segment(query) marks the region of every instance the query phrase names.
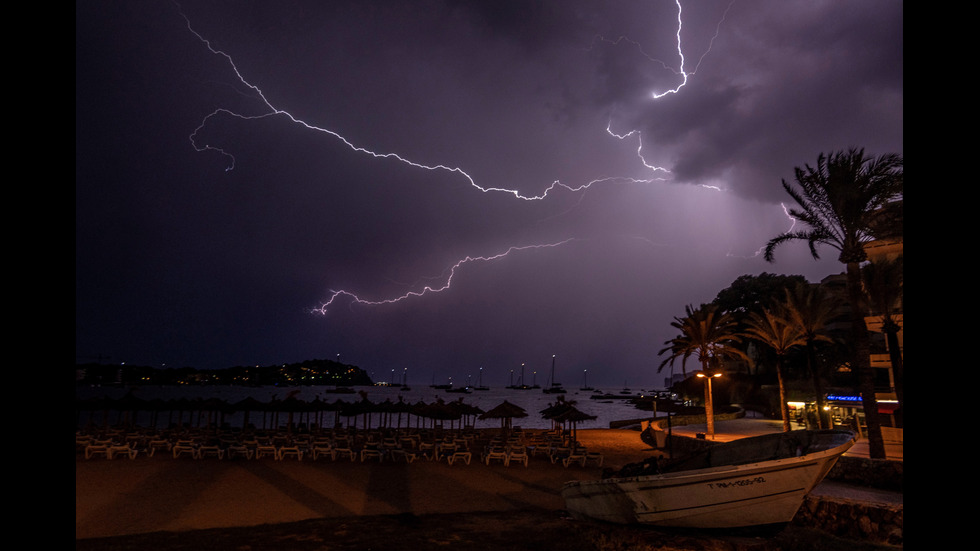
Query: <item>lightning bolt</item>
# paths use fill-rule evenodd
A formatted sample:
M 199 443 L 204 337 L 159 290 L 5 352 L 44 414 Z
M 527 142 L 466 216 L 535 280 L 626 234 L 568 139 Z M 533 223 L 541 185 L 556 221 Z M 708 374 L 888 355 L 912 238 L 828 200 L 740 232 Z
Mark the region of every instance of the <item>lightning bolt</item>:
M 652 92 L 652 99 L 658 99 L 670 94 L 677 94 L 681 88 L 687 84 L 689 76 L 694 75 L 699 67 L 701 63 L 711 50 L 715 39 L 719 35 L 721 26 L 735 1 L 731 0 L 716 27 L 716 31 L 709 42 L 709 46 L 699 60 L 694 70 L 689 74 L 684 70 L 685 58 L 681 44 L 681 35 L 683 27 L 682 14 L 682 6 L 680 0 L 675 0 L 677 7 L 677 29 L 676 33 L 677 51 L 680 61 L 679 67 L 674 73 L 681 75 L 682 79 L 681 83 L 676 87 L 661 93 Z
M 376 300 L 365 299 L 350 291 L 344 290 L 331 291 L 331 296 L 319 307 L 313 310 L 313 313 L 326 314 L 329 308 L 341 297 L 347 297 L 351 299 L 351 304 L 356 303 L 366 305 L 383 305 L 396 303 L 412 297 L 420 297 L 430 294 L 439 293 L 450 288 L 457 271 L 465 264 L 476 262 L 491 262 L 505 257 L 513 253 L 533 249 L 555 248 L 576 240 L 575 238 L 569 238 L 558 242 L 520 246 L 511 246 L 503 252 L 489 256 L 467 256 L 457 262 L 448 270 L 449 274 L 442 285 L 437 287 L 427 285 L 420 290 L 408 292 L 398 297 Z
M 224 59 L 240 82 L 261 105 L 261 112 L 253 115 L 242 114 L 225 108 L 218 108 L 206 115 L 190 135 L 189 140 L 195 151 L 202 152 L 213 151 L 230 160 L 224 171 L 234 170 L 236 162 L 234 155 L 221 147 L 201 142 L 199 134 L 215 117 L 226 116 L 243 120 L 256 120 L 280 116 L 308 130 L 325 134 L 337 139 L 353 151 L 379 159 L 391 159 L 418 169 L 449 172 L 464 178 L 472 187 L 484 193 L 504 193 L 524 201 L 542 201 L 555 189 L 563 189 L 573 193 L 585 190 L 596 184 L 608 182 L 647 183 L 666 180 L 661 177 L 645 179 L 622 177 L 599 177 L 578 186 L 570 186 L 556 179 L 538 195 L 526 195 L 515 189 L 481 186 L 463 168 L 442 164 L 426 164 L 411 160 L 393 152 L 377 152 L 352 142 L 336 131 L 309 123 L 274 105 L 258 86 L 249 82 L 241 72 L 231 55 L 214 47 L 210 41 L 195 30 L 190 20 L 183 12 L 179 4 L 175 2 L 178 12 L 185 22 L 187 30 L 201 42 L 211 53 Z M 448 275 L 440 286 L 425 286 L 420 290 L 409 292 L 397 297 L 382 299 L 367 299 L 347 290 L 332 290 L 329 298 L 313 311 L 324 315 L 342 297 L 350 298 L 350 304 L 377 305 L 392 304 L 407 299 L 441 292 L 450 288 L 458 269 L 466 264 L 476 262 L 491 262 L 517 252 L 562 246 L 576 239 L 570 238 L 559 242 L 509 247 L 504 252 L 488 256 L 467 256 L 448 269 Z M 685 61 L 681 43 L 683 26 L 681 0 L 675 0 L 677 7 L 677 51 L 680 61 L 679 68 L 674 70 L 664 62 L 647 55 L 639 44 L 624 37 L 620 38 L 638 47 L 643 55 L 682 76 L 682 82 L 675 88 L 662 93 L 652 93 L 652 99 L 658 99 L 670 94 L 677 94 L 696 71 L 686 72 L 684 67 Z M 621 135 L 613 132 L 611 120 L 606 129 L 607 134 L 620 140 L 635 136 L 637 140 L 637 154 L 643 166 L 654 172 L 671 173 L 668 169 L 649 163 L 644 156 L 641 131 L 634 130 Z M 708 54 L 724 20 L 723 16 L 710 43 L 701 60 Z M 732 0 L 725 12 L 725 17 L 734 2 Z
M 727 6 L 716 26 L 714 34 L 710 40 L 707 48 L 700 57 L 694 70 L 689 73 L 684 70 L 685 58 L 682 46 L 681 35 L 683 30 L 682 7 L 680 0 L 674 0 L 677 7 L 677 28 L 676 32 L 677 52 L 680 61 L 679 68 L 675 69 L 665 62 L 648 54 L 640 43 L 625 36 L 621 36 L 615 40 L 609 40 L 600 36 L 593 39 L 593 43 L 596 39 L 616 45 L 625 41 L 636 47 L 640 54 L 652 62 L 656 63 L 682 77 L 682 82 L 676 87 L 661 93 L 651 92 L 652 99 L 659 99 L 669 94 L 676 94 L 687 84 L 689 77 L 695 75 L 701 64 L 710 52 L 725 20 L 736 0 L 731 0 Z M 654 171 L 670 173 L 666 168 L 650 164 L 643 155 L 642 133 L 638 130 L 632 130 L 624 134 L 617 134 L 612 129 L 611 119 L 606 128 L 606 132 L 617 139 L 624 140 L 635 135 L 637 140 L 637 155 L 644 167 Z M 701 185 L 705 188 L 719 191 L 723 191 L 719 186 Z
M 618 180 L 636 183 L 654 181 L 630 178 L 600 177 L 575 187 L 563 183 L 559 180 L 554 181 L 538 195 L 525 195 L 518 190 L 499 187 L 485 187 L 478 184 L 471 175 L 459 167 L 437 164 L 431 165 L 414 161 L 392 152 L 377 152 L 353 143 L 338 132 L 309 123 L 274 105 L 259 87 L 249 82 L 242 74 L 231 56 L 225 52 L 214 47 L 211 42 L 194 29 L 189 19 L 180 9 L 178 4 L 178 11 L 185 22 L 187 29 L 212 53 L 225 59 L 239 81 L 251 91 L 264 107 L 266 112 L 255 115 L 247 115 L 235 112 L 225 108 L 218 108 L 204 117 L 188 138 L 197 152 L 214 151 L 228 158 L 229 164 L 224 171 L 232 171 L 235 167 L 236 157 L 221 147 L 199 143 L 198 135 L 214 117 L 223 115 L 244 120 L 257 120 L 278 116 L 286 117 L 292 122 L 309 130 L 326 134 L 340 141 L 354 152 L 365 154 L 378 159 L 393 159 L 415 168 L 433 171 L 444 171 L 457 174 L 462 177 L 474 188 L 484 193 L 504 193 L 526 201 L 539 201 L 545 199 L 554 189 L 561 188 L 574 193 L 584 190 L 598 183 Z

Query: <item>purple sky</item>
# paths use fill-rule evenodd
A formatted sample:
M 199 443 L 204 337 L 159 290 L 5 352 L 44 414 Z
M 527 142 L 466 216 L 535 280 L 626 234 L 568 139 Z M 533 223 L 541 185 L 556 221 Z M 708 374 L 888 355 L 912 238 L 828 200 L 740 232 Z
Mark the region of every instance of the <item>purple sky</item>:
M 792 227 L 780 203 L 789 200 L 779 183 L 822 152 L 863 146 L 869 154 L 903 153 L 903 3 L 894 1 L 745 0 L 682 2 L 679 53 L 677 4 L 670 0 L 626 1 L 194 2 L 183 7 L 161 2 L 76 2 L 76 360 L 213 368 L 338 357 L 384 380 L 407 369 L 409 382 L 462 381 L 484 367 L 484 384 L 506 385 L 511 368 L 548 372 L 555 353 L 560 381 L 576 386 L 586 368 L 594 385 L 660 387 L 659 352 L 686 305 L 710 301 L 741 274 L 802 274 L 812 281 L 843 271 L 830 248 L 815 262 L 803 243 L 783 245 L 769 264 L 758 253 L 768 239 Z M 324 312 L 313 313 L 340 291 Z

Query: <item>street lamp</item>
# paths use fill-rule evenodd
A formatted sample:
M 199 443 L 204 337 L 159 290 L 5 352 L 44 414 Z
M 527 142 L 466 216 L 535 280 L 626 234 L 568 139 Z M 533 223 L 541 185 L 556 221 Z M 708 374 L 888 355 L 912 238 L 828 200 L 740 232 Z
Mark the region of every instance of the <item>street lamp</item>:
M 696 376 L 700 378 L 704 378 L 706 382 L 705 393 L 705 403 L 706 417 L 707 433 L 713 440 L 715 432 L 714 429 L 713 406 L 711 383 L 711 379 L 723 376 L 720 372 L 708 375 L 703 372 L 699 372 Z

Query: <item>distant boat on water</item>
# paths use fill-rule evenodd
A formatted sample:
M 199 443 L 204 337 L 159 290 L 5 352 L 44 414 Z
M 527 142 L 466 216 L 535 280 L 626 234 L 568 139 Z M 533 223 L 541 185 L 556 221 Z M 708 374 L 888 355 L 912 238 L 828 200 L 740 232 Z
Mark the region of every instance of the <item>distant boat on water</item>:
M 433 375 L 433 382 L 430 386 L 430 388 L 441 390 L 448 390 L 453 388 L 452 379 L 450 376 L 448 384 L 435 384 Z
M 555 365 L 556 355 L 553 355 L 552 360 L 551 373 L 550 380 L 551 382 L 549 387 L 544 389 L 543 392 L 549 394 L 563 394 L 567 392 L 559 382 L 555 382 Z
M 483 369 L 481 366 L 478 376 L 477 386 L 473 387 L 473 390 L 480 391 L 486 391 L 490 390 L 490 388 L 482 384 L 482 373 Z
M 581 391 L 594 391 L 595 389 L 594 387 L 588 386 L 587 381 L 587 370 L 583 370 L 583 384 L 580 388 Z
M 506 388 L 517 390 L 528 390 L 534 388 L 540 388 L 537 384 L 531 386 L 524 384 L 524 370 L 525 364 L 522 363 L 520 376 L 518 380 L 518 384 L 514 385 L 510 385 Z M 513 371 L 510 376 L 513 377 Z

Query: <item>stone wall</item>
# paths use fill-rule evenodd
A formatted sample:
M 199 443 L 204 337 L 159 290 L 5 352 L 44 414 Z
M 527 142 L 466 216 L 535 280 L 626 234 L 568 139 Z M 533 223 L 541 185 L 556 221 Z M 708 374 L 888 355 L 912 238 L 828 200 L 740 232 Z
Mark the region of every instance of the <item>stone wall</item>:
M 791 524 L 815 528 L 842 538 L 899 546 L 903 546 L 903 505 L 875 503 L 823 496 L 808 495 Z
M 846 483 L 900 492 L 903 492 L 903 462 L 884 459 L 872 459 L 842 455 L 825 478 Z

